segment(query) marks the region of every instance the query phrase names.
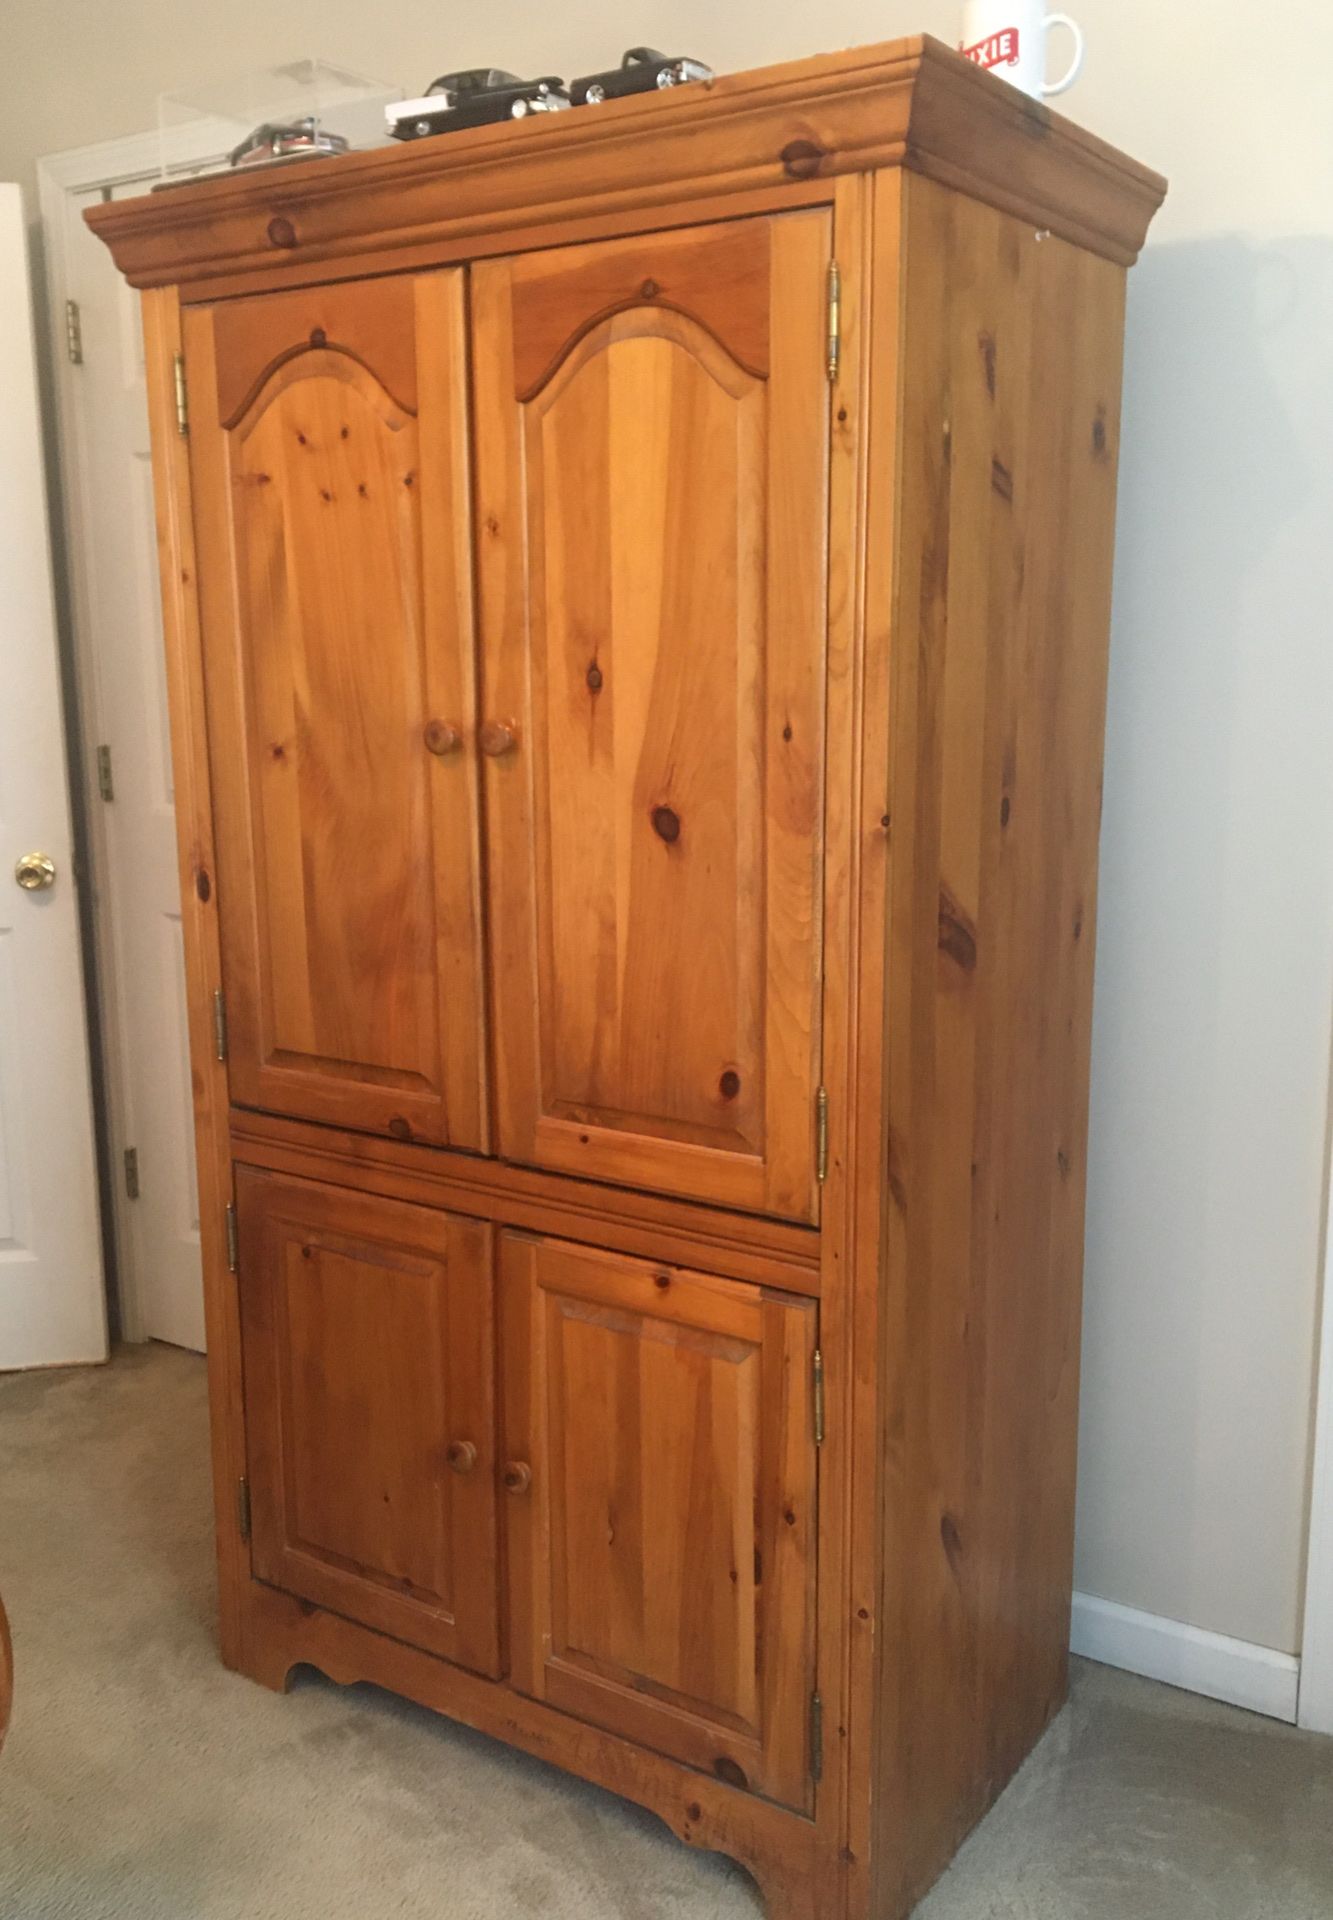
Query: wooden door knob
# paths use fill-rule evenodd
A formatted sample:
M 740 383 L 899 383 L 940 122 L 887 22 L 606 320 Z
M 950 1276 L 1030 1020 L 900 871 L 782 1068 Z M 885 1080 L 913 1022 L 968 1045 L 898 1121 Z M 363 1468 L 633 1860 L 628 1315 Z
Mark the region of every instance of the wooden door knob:
M 471 1473 L 477 1464 L 478 1454 L 476 1446 L 468 1440 L 455 1440 L 449 1444 L 446 1450 L 446 1457 L 449 1465 L 457 1474 L 464 1475 Z
M 444 756 L 456 750 L 462 743 L 463 734 L 459 728 L 450 723 L 433 718 L 425 726 L 423 732 L 424 744 L 431 753 L 438 756 Z
M 531 1468 L 527 1463 L 511 1461 L 505 1465 L 502 1476 L 505 1489 L 515 1495 L 526 1493 L 531 1484 L 532 1476 Z
M 488 721 L 480 728 L 478 738 L 482 752 L 491 757 L 501 757 L 513 751 L 518 745 L 518 731 L 512 724 L 493 721 Z

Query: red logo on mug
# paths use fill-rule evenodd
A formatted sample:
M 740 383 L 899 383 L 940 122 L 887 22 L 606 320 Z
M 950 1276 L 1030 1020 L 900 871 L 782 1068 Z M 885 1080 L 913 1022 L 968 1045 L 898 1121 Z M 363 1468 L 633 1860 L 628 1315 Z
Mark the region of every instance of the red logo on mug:
M 1017 65 L 1019 57 L 1019 32 L 1017 28 L 1010 27 L 995 33 L 969 47 L 961 48 L 964 56 L 983 68 L 988 70 L 1004 64 Z

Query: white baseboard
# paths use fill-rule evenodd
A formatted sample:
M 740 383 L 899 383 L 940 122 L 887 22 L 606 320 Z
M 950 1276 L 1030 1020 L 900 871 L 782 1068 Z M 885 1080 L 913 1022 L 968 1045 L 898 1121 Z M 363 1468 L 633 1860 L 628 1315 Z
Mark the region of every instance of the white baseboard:
M 1296 1657 L 1092 1596 L 1075 1592 L 1072 1605 L 1071 1650 L 1081 1656 L 1294 1724 L 1297 1716 L 1299 1662 Z

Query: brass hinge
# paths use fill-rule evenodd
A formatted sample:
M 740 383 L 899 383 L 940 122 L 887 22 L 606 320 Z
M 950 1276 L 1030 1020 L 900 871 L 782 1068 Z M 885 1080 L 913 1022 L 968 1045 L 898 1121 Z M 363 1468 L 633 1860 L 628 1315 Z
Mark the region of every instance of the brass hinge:
M 226 1236 L 228 1271 L 234 1274 L 238 1271 L 239 1253 L 236 1209 L 233 1203 L 228 1203 L 225 1210 Z
M 822 1778 L 823 1764 L 823 1713 L 821 1696 L 816 1690 L 810 1697 L 810 1770 L 813 1783 L 818 1784 Z
M 114 800 L 114 787 L 113 783 L 111 749 L 109 745 L 104 744 L 97 747 L 96 754 L 98 790 L 101 799 L 105 802 Z
M 123 1156 L 125 1185 L 127 1197 L 132 1201 L 140 1197 L 140 1183 L 137 1148 L 130 1147 L 124 1150 Z
M 251 1498 L 248 1480 L 242 1476 L 237 1482 L 237 1521 L 241 1540 L 249 1540 L 251 1532 Z
M 816 1448 L 823 1446 L 825 1435 L 825 1393 L 824 1366 L 821 1349 L 816 1348 L 813 1355 L 812 1372 L 812 1387 L 814 1434 Z
M 822 1183 L 826 1180 L 828 1167 L 828 1097 L 826 1088 L 819 1086 L 815 1098 L 815 1173 L 817 1182 Z
M 83 355 L 81 329 L 81 315 L 78 302 L 68 298 L 65 303 L 65 329 L 68 361 L 72 364 L 79 365 L 83 363 Z
M 215 1048 L 215 1056 L 218 1061 L 225 1061 L 227 1057 L 227 1024 L 224 991 L 220 988 L 214 991 L 213 1002 L 213 1013 Z
M 178 351 L 173 356 L 175 401 L 178 432 L 182 437 L 188 435 L 188 400 L 185 364 L 183 354 Z
M 834 260 L 829 262 L 827 273 L 827 372 L 830 383 L 837 380 L 840 366 L 841 344 L 841 278 L 838 263 Z

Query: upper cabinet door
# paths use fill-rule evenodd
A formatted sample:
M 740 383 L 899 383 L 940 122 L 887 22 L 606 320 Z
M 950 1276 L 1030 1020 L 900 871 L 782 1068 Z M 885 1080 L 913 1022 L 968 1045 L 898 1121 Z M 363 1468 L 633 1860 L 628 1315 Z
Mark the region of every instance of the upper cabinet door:
M 185 336 L 232 1096 L 238 1103 L 404 1137 L 481 1149 L 487 1144 L 475 782 L 473 649 L 463 279 L 458 271 L 309 289 L 186 311 Z
M 485 262 L 473 269 L 473 351 L 488 849 L 499 1149 L 513 1159 L 800 1219 L 816 1218 L 812 1113 L 818 1078 L 827 495 L 826 283 L 832 233 L 826 212 L 803 212 Z

